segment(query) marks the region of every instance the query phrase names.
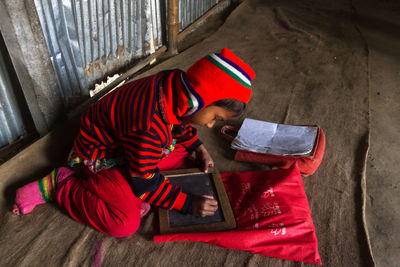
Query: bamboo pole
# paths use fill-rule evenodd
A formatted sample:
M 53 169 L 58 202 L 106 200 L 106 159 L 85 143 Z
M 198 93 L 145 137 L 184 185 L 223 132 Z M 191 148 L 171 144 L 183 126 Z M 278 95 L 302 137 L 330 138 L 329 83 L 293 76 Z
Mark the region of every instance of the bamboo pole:
M 178 50 L 177 46 L 178 42 L 179 20 L 178 0 L 168 0 L 168 52 L 170 55 L 174 55 L 178 54 Z

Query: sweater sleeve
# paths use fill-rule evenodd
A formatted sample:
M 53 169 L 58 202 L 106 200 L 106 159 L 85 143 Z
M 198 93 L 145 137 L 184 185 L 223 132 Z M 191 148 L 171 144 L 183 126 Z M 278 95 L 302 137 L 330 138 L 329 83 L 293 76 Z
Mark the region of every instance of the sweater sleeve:
M 192 201 L 192 196 L 183 192 L 181 188 L 170 183 L 170 181 L 161 174 L 157 166 L 162 154 L 162 148 L 160 140 L 150 133 L 144 132 L 133 132 L 120 138 L 121 139 L 125 154 L 125 158 L 129 171 L 130 177 L 128 181 L 135 195 L 145 201 L 153 205 L 165 208 L 170 210 L 175 209 L 185 213 L 191 209 Z
M 191 151 L 195 149 L 203 143 L 198 139 L 197 134 L 197 129 L 184 122 L 182 122 L 182 123 L 178 125 L 174 125 L 173 131 L 172 133 L 174 138 L 176 139 L 177 143 L 183 145 L 189 151 Z

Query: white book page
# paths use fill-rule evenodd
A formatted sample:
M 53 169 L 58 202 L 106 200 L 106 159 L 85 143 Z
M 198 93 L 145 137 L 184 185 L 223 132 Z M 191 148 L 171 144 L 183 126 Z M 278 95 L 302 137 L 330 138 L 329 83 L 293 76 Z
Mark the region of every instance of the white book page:
M 318 129 L 317 127 L 299 126 L 280 124 L 246 118 L 243 123 L 236 137 L 233 141 L 231 146 L 233 149 L 246 150 L 261 153 L 265 153 L 279 155 L 305 155 L 311 153 L 312 149 L 313 149 Z

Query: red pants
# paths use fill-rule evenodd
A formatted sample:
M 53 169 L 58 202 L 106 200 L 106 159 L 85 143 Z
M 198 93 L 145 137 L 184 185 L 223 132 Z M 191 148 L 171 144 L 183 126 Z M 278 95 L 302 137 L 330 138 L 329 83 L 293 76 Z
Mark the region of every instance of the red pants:
M 136 232 L 140 224 L 140 213 L 142 201 L 134 195 L 131 188 L 126 179 L 129 177 L 128 172 L 122 167 L 115 167 L 101 170 L 97 173 L 93 173 L 88 169 L 82 165 L 83 171 L 86 177 L 85 179 L 72 177 L 59 187 L 57 193 L 57 201 L 59 205 L 65 208 L 72 218 L 77 221 L 93 227 L 103 233 L 116 237 L 123 237 L 131 235 Z M 183 146 L 178 145 L 170 155 L 159 162 L 158 166 L 160 170 L 166 170 L 175 169 L 184 163 L 188 153 Z

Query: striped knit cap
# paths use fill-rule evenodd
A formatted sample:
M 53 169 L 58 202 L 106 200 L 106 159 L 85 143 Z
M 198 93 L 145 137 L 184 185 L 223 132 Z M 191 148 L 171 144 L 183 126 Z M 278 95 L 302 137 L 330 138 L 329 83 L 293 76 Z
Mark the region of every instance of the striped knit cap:
M 251 92 L 251 82 L 255 77 L 254 71 L 231 51 L 224 47 L 220 53 L 211 54 L 200 59 L 186 71 L 186 75 L 182 75 L 182 79 L 189 95 L 188 99 L 190 108 L 186 112 L 185 116 L 189 116 L 195 113 L 202 108 L 207 106 L 212 103 L 219 100 L 231 98 L 246 103 L 250 100 Z

